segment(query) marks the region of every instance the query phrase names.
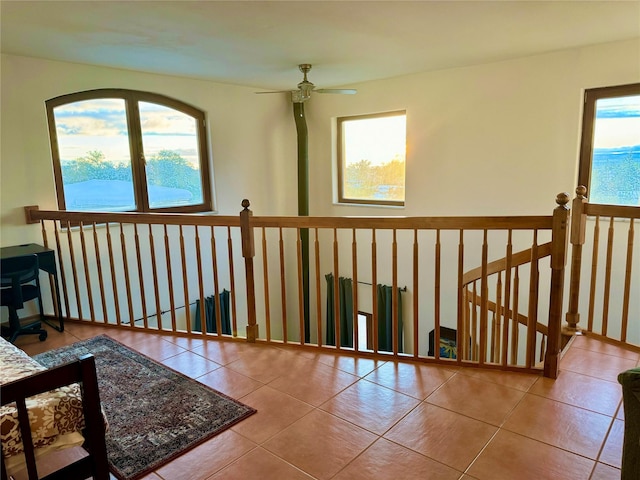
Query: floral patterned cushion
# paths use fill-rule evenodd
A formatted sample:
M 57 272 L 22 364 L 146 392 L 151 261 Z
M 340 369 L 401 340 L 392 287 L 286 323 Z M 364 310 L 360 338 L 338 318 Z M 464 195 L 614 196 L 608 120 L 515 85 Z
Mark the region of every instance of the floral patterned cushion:
M 77 431 L 81 431 L 84 427 L 81 390 L 79 384 L 73 384 L 29 398 L 26 402 L 28 409 L 34 446 L 38 448 L 49 445 L 55 442 L 58 436 Z M 47 369 L 5 339 L 0 339 L 0 387 L 6 383 L 28 376 Z M 0 439 L 2 443 L 2 453 L 6 459 L 22 452 L 23 448 L 18 425 L 17 410 L 14 403 L 0 407 Z

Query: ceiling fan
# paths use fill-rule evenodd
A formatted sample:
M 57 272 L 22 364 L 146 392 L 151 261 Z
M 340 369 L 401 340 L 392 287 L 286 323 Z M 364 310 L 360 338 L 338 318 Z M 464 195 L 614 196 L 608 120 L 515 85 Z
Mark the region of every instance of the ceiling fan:
M 302 103 L 309 99 L 312 92 L 321 93 L 346 94 L 356 94 L 358 90 L 352 89 L 316 89 L 315 85 L 307 79 L 307 75 L 313 66 L 310 64 L 301 64 L 297 66 L 303 74 L 303 79 L 297 86 L 297 90 L 258 92 L 258 94 L 269 93 L 280 93 L 291 92 L 293 103 Z

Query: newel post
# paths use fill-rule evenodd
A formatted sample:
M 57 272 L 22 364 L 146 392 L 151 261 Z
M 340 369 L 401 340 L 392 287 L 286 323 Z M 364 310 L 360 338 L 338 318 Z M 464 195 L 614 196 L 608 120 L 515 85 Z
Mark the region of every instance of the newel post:
M 249 209 L 250 203 L 248 199 L 243 199 L 242 204 L 243 209 L 240 213 L 240 221 L 242 248 L 242 254 L 245 260 L 246 289 L 248 322 L 246 329 L 246 338 L 248 342 L 254 342 L 258 336 L 258 326 L 256 322 L 255 290 L 254 279 L 253 258 L 255 254 L 253 230 L 249 220 L 253 213 Z
M 576 197 L 573 201 L 572 207 L 571 236 L 572 251 L 571 258 L 568 310 L 566 314 L 567 329 L 569 334 L 579 331 L 578 324 L 580 320 L 579 307 L 579 299 L 581 268 L 582 252 L 582 247 L 585 242 L 586 220 L 586 215 L 583 210 L 587 202 L 586 193 L 586 187 L 579 185 L 576 189 Z
M 568 228 L 570 213 L 568 205 L 570 198 L 569 194 L 565 192 L 557 195 L 556 200 L 557 206 L 553 211 L 552 230 L 551 274 L 547 350 L 544 365 L 544 377 L 557 378 L 559 371 L 559 361 L 562 345 L 561 341 L 563 304 L 564 274 L 569 239 Z

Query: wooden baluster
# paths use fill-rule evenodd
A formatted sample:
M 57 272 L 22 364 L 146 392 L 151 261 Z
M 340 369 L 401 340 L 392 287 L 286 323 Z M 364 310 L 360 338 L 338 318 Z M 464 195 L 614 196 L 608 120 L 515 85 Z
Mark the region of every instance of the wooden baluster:
M 130 276 L 129 272 L 126 243 L 126 240 L 122 223 L 120 223 L 120 229 L 121 251 L 123 261 L 123 265 L 125 280 L 125 290 L 127 301 L 129 317 L 129 325 L 131 328 L 135 327 L 135 320 L 133 312 L 133 308 L 131 294 Z
M 215 301 L 214 303 L 214 307 L 216 315 L 216 327 L 218 330 L 218 336 L 222 335 L 222 317 L 221 302 L 219 280 L 218 272 L 217 253 L 214 226 L 210 226 L 210 230 L 211 240 L 210 238 L 211 247 L 212 267 L 214 294 Z
M 489 363 L 494 362 L 496 354 L 496 331 L 497 327 L 496 318 L 496 312 L 492 310 L 491 315 L 491 327 L 488 333 L 488 336 L 490 332 L 490 337 L 488 340 L 489 350 L 488 355 L 489 353 Z
M 471 360 L 470 342 L 471 340 L 470 324 L 471 318 L 471 302 L 469 297 L 470 293 L 469 288 L 465 286 L 464 291 L 464 319 L 462 332 L 457 340 L 457 358 L 461 360 Z
M 187 333 L 191 333 L 191 322 L 190 305 L 188 283 L 188 275 L 186 259 L 185 252 L 185 243 L 184 238 L 183 225 L 179 225 L 179 234 L 180 254 L 182 270 L 183 287 L 185 316 L 186 329 Z
M 413 355 L 416 360 L 419 356 L 419 341 L 420 337 L 419 320 L 419 254 L 418 233 L 418 229 L 414 229 L 413 244 L 413 286 L 412 290 L 413 304 Z M 436 243 L 436 271 L 439 267 L 438 260 L 438 247 Z M 439 296 L 436 292 L 436 312 L 438 311 L 439 307 Z M 436 291 L 439 289 L 439 279 L 436 272 Z M 436 322 L 440 321 L 437 313 L 436 313 Z
M 514 317 L 510 313 L 511 280 L 512 260 L 512 230 L 509 228 L 508 235 L 508 240 L 506 250 L 505 284 L 504 287 L 504 311 L 503 322 L 501 362 L 505 367 L 508 363 L 509 328 L 510 319 Z
M 236 294 L 235 282 L 233 248 L 233 243 L 231 233 L 231 227 L 228 225 L 227 230 L 228 261 L 229 268 L 230 288 L 232 322 L 232 333 L 234 337 L 237 337 L 237 317 Z
M 70 318 L 70 307 L 68 295 L 68 290 L 66 280 L 66 275 L 64 267 L 59 229 L 57 224 L 54 220 L 54 234 L 56 242 L 56 247 L 58 255 L 58 262 L 61 282 L 63 294 L 63 298 L 65 306 L 66 312 L 66 318 Z M 62 228 L 62 224 L 60 224 L 60 228 Z M 59 314 L 62 315 L 62 310 Z
M 317 331 L 317 346 L 323 346 L 322 329 L 322 315 L 321 288 L 320 265 L 320 247 L 318 235 L 318 228 L 314 228 L 315 234 L 314 248 L 315 266 L 316 299 L 316 311 L 317 319 L 316 323 Z
M 503 311 L 502 298 L 502 272 L 498 271 L 498 275 L 496 291 L 496 305 L 494 315 L 495 323 L 494 340 L 493 338 L 494 348 L 494 353 L 491 360 L 495 363 L 500 363 L 502 355 L 501 354 L 502 348 L 501 344 L 502 324 L 502 315 Z
M 590 292 L 589 299 L 588 322 L 587 330 L 592 333 L 593 331 L 595 300 L 597 280 L 598 258 L 600 226 L 600 216 L 598 215 L 595 220 L 593 239 L 593 245 L 591 265 Z
M 372 230 L 372 251 L 371 255 L 372 261 L 372 311 L 373 339 L 373 351 L 377 353 L 379 348 L 378 323 L 379 323 L 378 314 L 377 282 L 377 252 L 376 231 L 374 227 Z
M 265 227 L 262 227 L 262 246 L 263 268 L 263 277 L 265 308 L 266 332 L 266 337 L 267 341 L 271 341 L 270 305 L 269 285 L 268 264 L 268 256 L 266 235 L 266 231 Z
M 154 294 L 156 314 L 157 326 L 158 330 L 163 330 L 162 323 L 162 313 L 160 299 L 159 286 L 159 282 L 157 270 L 157 263 L 155 250 L 154 237 L 152 229 L 152 225 L 150 222 L 148 225 L 148 229 L 150 252 L 150 257 L 152 269 L 152 273 L 154 290 Z
M 473 282 L 472 296 L 473 300 L 472 305 L 471 332 L 472 350 L 472 356 L 471 360 L 475 361 L 479 361 L 479 354 L 478 331 L 478 300 L 477 285 L 477 281 Z
M 196 255 L 196 260 L 198 283 L 198 287 L 200 306 L 200 317 L 201 329 L 200 334 L 205 338 L 207 333 L 214 333 L 212 332 L 208 332 L 207 325 L 207 318 L 205 300 L 203 275 L 202 266 L 202 256 L 199 232 L 199 227 L 194 224 L 194 239 Z M 217 331 L 218 337 L 221 333 L 219 327 L 218 326 Z M 215 303 L 218 303 L 218 299 L 215 297 Z M 217 322 L 219 320 L 219 316 L 216 319 Z
M 459 233 L 457 276 L 457 284 L 458 288 L 457 295 L 457 332 L 463 332 L 465 323 L 464 316 L 465 309 L 463 293 L 464 285 L 463 277 L 464 275 L 464 231 L 460 228 Z M 475 325 L 472 320 L 469 339 L 457 339 L 457 346 L 462 341 L 466 344 L 467 340 L 472 342 L 471 355 L 475 357 Z M 472 314 L 475 321 L 475 281 L 474 283 Z M 434 353 L 439 351 L 439 343 L 435 343 L 435 331 L 434 333 Z M 461 363 L 461 356 L 457 354 L 457 363 Z M 436 325 L 439 325 L 439 319 L 436 319 Z M 439 353 L 436 353 L 436 358 L 439 358 Z M 465 320 L 468 324 L 469 319 Z M 439 342 L 439 338 L 436 340 Z
M 391 334 L 392 342 L 393 354 L 397 356 L 400 349 L 399 340 L 398 298 L 399 293 L 398 290 L 398 274 L 397 270 L 398 266 L 397 253 L 397 244 L 396 229 L 393 229 L 392 244 L 392 336 Z
M 574 198 L 572 205 L 570 241 L 572 245 L 570 281 L 569 289 L 568 310 L 566 316 L 567 327 L 571 331 L 576 331 L 580 320 L 579 305 L 580 282 L 581 274 L 582 248 L 585 242 L 586 221 L 587 217 L 584 212 L 585 204 L 587 203 L 586 194 L 586 189 L 583 185 L 576 188 L 576 198 Z
M 103 323 L 108 323 L 108 317 L 105 293 L 104 284 L 102 265 L 99 244 L 99 238 L 97 232 L 97 227 L 96 222 L 93 222 L 92 225 L 94 245 L 95 254 L 99 287 L 101 300 L 101 304 L 103 313 Z
M 90 320 L 93 324 L 96 321 L 95 316 L 94 304 L 93 297 L 93 293 L 91 285 L 91 280 L 89 270 L 87 255 L 86 242 L 84 232 L 84 225 L 81 221 L 79 229 L 79 234 L 81 242 L 81 250 L 86 284 L 87 290 L 87 295 L 89 304 L 90 316 Z
M 253 265 L 253 258 L 255 254 L 253 231 L 251 224 L 251 219 L 252 213 L 249 209 L 250 204 L 249 200 L 245 199 L 242 202 L 243 209 L 240 213 L 240 219 L 242 243 L 242 254 L 245 260 L 245 268 L 247 292 L 247 304 L 248 324 L 246 328 L 246 336 L 248 342 L 255 342 L 259 335 L 259 327 L 256 320 L 255 293 L 255 289 Z
M 614 217 L 612 216 L 609 223 L 606 256 L 603 301 L 602 324 L 602 335 L 607 336 L 608 330 L 609 308 L 610 298 L 611 282 L 612 260 L 612 256 L 614 237 Z
M 486 362 L 487 357 L 488 315 L 488 281 L 487 274 L 488 252 L 488 233 L 485 228 L 483 235 L 482 254 L 481 267 L 482 271 L 481 275 L 480 296 L 480 351 L 479 364 L 482 365 Z
M 357 254 L 357 250 L 356 231 L 355 227 L 352 231 L 352 283 L 352 288 L 353 310 L 352 309 L 353 320 L 354 351 L 356 352 L 360 349 L 359 342 L 358 301 L 358 277 Z
M 514 291 L 513 295 L 512 332 L 511 355 L 511 364 L 516 365 L 518 362 L 518 354 L 520 330 L 519 315 L 519 266 L 516 265 L 514 273 Z
M 109 222 L 106 223 L 107 242 L 110 265 L 111 283 L 113 292 L 114 300 L 114 305 L 116 316 L 116 322 L 118 326 L 122 324 L 119 301 L 118 284 L 116 278 L 115 266 L 114 261 L 113 246 L 112 239 L 110 231 Z
M 76 264 L 75 255 L 75 250 L 73 244 L 72 234 L 70 222 L 67 222 L 67 238 L 70 256 L 71 265 L 72 269 L 72 275 L 76 300 L 76 304 L 78 313 L 78 320 L 84 320 L 82 310 L 81 300 L 79 288 L 79 284 Z M 82 229 L 82 224 L 79 228 Z
M 305 328 L 304 321 L 305 317 L 304 300 L 303 266 L 303 263 L 301 229 L 297 227 L 296 232 L 296 244 L 297 266 L 298 297 L 299 319 L 299 343 L 304 346 L 305 340 Z
M 136 251 L 136 256 L 138 271 L 138 275 L 140 291 L 141 307 L 142 305 L 143 324 L 145 329 L 148 329 L 148 314 L 146 306 L 146 297 L 144 285 L 144 279 L 142 263 L 141 258 L 139 237 L 138 233 L 137 224 L 134 223 L 134 235 Z
M 632 217 L 630 221 L 628 233 L 627 247 L 624 290 L 623 297 L 623 306 L 621 328 L 621 342 L 627 342 L 627 335 L 630 299 L 630 291 L 632 268 L 632 264 L 634 241 L 634 220 Z
M 288 323 L 287 316 L 287 304 L 285 269 L 284 245 L 283 236 L 283 232 L 282 227 L 279 227 L 279 244 L 280 266 L 280 275 L 281 297 L 282 316 L 283 338 L 283 342 L 286 344 L 288 340 L 288 331 L 287 327 Z
M 174 289 L 173 285 L 172 268 L 170 250 L 170 240 L 168 234 L 167 224 L 164 224 L 164 235 L 165 255 L 165 259 L 167 271 L 167 276 L 170 306 L 171 318 L 172 332 L 177 332 L 177 321 L 175 311 Z
M 529 285 L 528 311 L 527 330 L 526 361 L 526 367 L 531 368 L 535 363 L 535 350 L 538 310 L 538 289 L 539 285 L 538 254 L 538 241 L 537 239 L 538 231 L 534 229 L 533 236 L 533 243 L 531 249 L 530 274 Z
M 551 276 L 549 309 L 548 334 L 546 349 L 546 354 L 544 358 L 544 376 L 552 378 L 557 378 L 559 371 L 559 361 L 562 345 L 561 335 L 562 331 L 563 298 L 564 282 L 564 274 L 566 263 L 569 235 L 568 230 L 569 214 L 568 203 L 570 198 L 568 193 L 557 194 L 556 201 L 558 206 L 554 209 L 552 229 Z
M 334 298 L 334 317 L 335 339 L 335 346 L 337 350 L 341 350 L 340 311 L 339 279 L 338 243 L 337 236 L 337 230 L 335 227 L 333 230 L 334 237 L 333 242 L 333 268 L 334 274 L 333 278 Z

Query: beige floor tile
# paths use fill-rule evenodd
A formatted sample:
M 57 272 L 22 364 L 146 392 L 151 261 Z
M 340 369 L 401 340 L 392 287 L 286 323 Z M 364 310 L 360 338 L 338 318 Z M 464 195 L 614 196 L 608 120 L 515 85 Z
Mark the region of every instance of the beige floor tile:
M 167 336 L 166 339 L 167 340 L 178 345 L 184 349 L 193 351 L 195 348 L 200 347 L 205 343 L 205 340 L 198 338 L 192 338 L 172 336 Z
M 575 480 L 583 480 L 588 479 L 595 464 L 594 461 L 540 442 L 501 429 L 470 467 L 467 473 L 480 480 Z
M 389 479 L 408 480 L 456 480 L 460 477 L 461 473 L 449 467 L 385 439 L 381 438 L 377 441 L 333 478 L 337 480 L 385 480 Z
M 607 415 L 613 416 L 621 402 L 622 396 L 620 384 L 569 371 L 562 371 L 557 379 L 539 378 L 528 392 Z M 594 395 L 595 390 L 598 394 Z
M 386 438 L 447 465 L 459 471 L 463 472 L 497 431 L 497 427 L 488 424 L 436 406 L 423 402 L 388 432 L 383 436 Z
M 168 464 L 155 471 L 160 477 L 166 480 L 204 480 L 239 458 L 257 446 L 253 442 L 239 435 L 231 430 L 227 430 L 219 435 L 190 450 Z
M 410 411 L 420 403 L 417 399 L 365 380 L 360 380 L 323 404 L 320 408 L 330 413 L 353 423 L 379 435 L 383 434 Z
M 497 426 L 501 425 L 509 414 L 526 393 L 522 391 L 465 375 L 457 374 L 439 389 L 427 398 L 427 402 L 462 414 Z
M 363 429 L 320 410 L 314 410 L 265 443 L 264 447 L 281 458 L 320 480 L 325 480 L 331 478 L 348 464 L 379 437 Z
M 254 449 L 233 463 L 216 474 L 209 478 L 209 480 L 313 480 L 313 478 L 300 470 L 267 451 L 259 447 Z
M 231 397 L 238 399 L 261 387 L 261 383 L 225 367 L 221 367 L 197 378 L 198 381 Z
M 560 366 L 561 371 L 571 371 L 617 383 L 617 377 L 619 373 L 636 366 L 637 360 L 630 359 L 606 354 L 584 349 L 571 347 L 563 357 Z
M 161 339 L 157 339 L 149 342 L 139 342 L 132 347 L 139 352 L 157 361 L 161 361 L 179 354 L 185 352 L 185 349 L 171 342 Z
M 301 368 L 292 367 L 288 372 L 269 383 L 269 386 L 273 388 L 293 396 L 307 403 L 318 406 L 326 401 L 350 385 L 358 381 L 359 377 L 350 374 L 317 362 L 309 362 L 307 360 Z
M 495 370 L 485 370 L 478 368 L 461 368 L 460 373 L 491 382 L 519 390 L 528 391 L 535 382 L 542 376 L 538 374 L 532 374 L 512 372 L 506 372 Z
M 621 476 L 621 470 L 601 463 L 597 463 L 590 480 L 620 480 Z
M 199 355 L 185 350 L 184 352 L 168 358 L 161 361 L 161 363 L 192 378 L 197 378 L 222 366 Z
M 579 335 L 574 338 L 570 348 L 579 348 L 605 354 L 621 357 L 636 361 L 640 360 L 640 355 L 636 352 L 630 350 L 623 347 L 606 343 L 585 335 Z
M 260 346 L 253 349 L 245 355 L 240 356 L 240 358 L 230 363 L 226 364 L 227 367 L 244 375 L 266 384 L 275 379 L 291 371 L 291 369 L 297 365 L 305 364 L 312 365 L 313 362 L 301 356 L 277 348 L 266 346 Z
M 242 354 L 249 351 L 249 350 L 245 344 L 237 342 L 219 341 L 206 341 L 201 345 L 190 349 L 194 352 L 221 365 L 226 365 L 240 358 Z
M 233 430 L 257 443 L 262 443 L 283 430 L 313 410 L 312 406 L 266 385 L 243 397 L 242 402 L 256 409 L 258 412 L 234 426 Z
M 325 354 L 316 358 L 319 362 L 360 377 L 364 377 L 370 373 L 375 369 L 383 365 L 386 361 L 377 359 L 365 358 L 360 358 L 342 355 L 329 355 Z
M 616 419 L 613 423 L 612 427 L 608 435 L 603 449 L 600 455 L 599 462 L 604 463 L 617 468 L 621 468 L 624 431 L 624 422 Z
M 38 335 L 24 335 L 17 338 L 14 344 L 31 356 L 68 345 L 79 341 L 79 339 L 66 330 L 63 332 L 59 332 L 48 326 L 45 326 L 44 329 L 48 331 L 48 336 L 46 340 L 42 342 L 38 340 Z
M 613 419 L 608 416 L 527 393 L 504 424 L 502 428 L 519 434 L 578 454 L 596 460 Z
M 442 385 L 454 375 L 455 371 L 444 367 L 404 362 L 395 362 L 389 361 L 384 364 L 365 377 L 368 380 L 400 392 L 422 400 Z

